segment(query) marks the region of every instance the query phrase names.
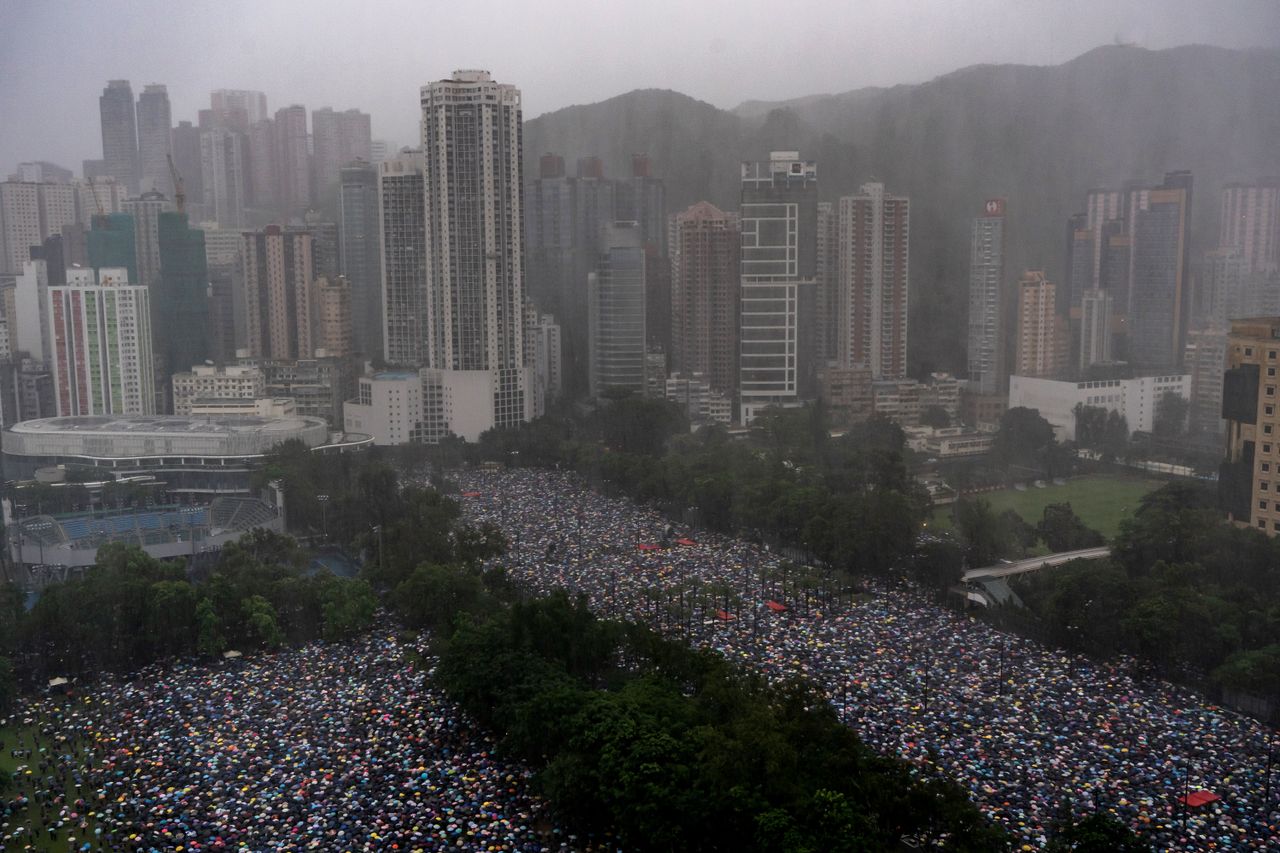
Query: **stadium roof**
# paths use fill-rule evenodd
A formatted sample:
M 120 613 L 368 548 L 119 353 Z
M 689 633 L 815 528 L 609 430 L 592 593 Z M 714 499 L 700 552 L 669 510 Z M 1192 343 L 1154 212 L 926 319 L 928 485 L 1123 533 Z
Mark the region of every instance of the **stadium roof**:
M 292 416 L 273 418 L 251 415 L 219 416 L 76 416 L 47 418 L 24 421 L 13 425 L 10 430 L 15 433 L 77 433 L 134 435 L 145 434 L 176 436 L 206 436 L 227 437 L 241 435 L 262 435 L 281 434 L 285 437 L 302 430 L 325 423 L 322 419 L 304 416 Z

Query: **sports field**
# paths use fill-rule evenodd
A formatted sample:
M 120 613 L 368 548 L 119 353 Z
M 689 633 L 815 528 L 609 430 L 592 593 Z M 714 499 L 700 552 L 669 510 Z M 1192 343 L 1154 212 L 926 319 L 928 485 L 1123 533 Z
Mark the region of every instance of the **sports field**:
M 1115 536 L 1122 520 L 1132 515 L 1142 497 L 1162 484 L 1159 480 L 1121 475 L 1100 475 L 1073 478 L 1060 486 L 1048 481 L 1044 488 L 1028 487 L 1023 492 L 1012 488 L 973 496 L 987 500 L 997 514 L 1011 508 L 1033 527 L 1041 520 L 1044 507 L 1053 503 L 1068 503 L 1087 526 L 1097 530 L 1110 540 Z M 951 506 L 947 505 L 935 509 L 929 526 L 937 530 L 952 529 Z

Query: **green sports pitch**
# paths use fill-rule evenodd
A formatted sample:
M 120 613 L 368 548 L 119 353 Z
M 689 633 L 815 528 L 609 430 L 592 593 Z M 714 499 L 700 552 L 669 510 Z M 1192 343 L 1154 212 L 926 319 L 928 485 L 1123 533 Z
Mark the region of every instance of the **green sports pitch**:
M 1072 479 L 1061 485 L 1046 480 L 1044 487 L 1027 486 L 1025 490 L 1010 488 L 967 496 L 987 500 L 998 515 L 1011 508 L 1033 527 L 1041 520 L 1044 507 L 1057 503 L 1070 503 L 1075 513 L 1090 527 L 1097 530 L 1110 540 L 1117 534 L 1122 520 L 1132 515 L 1142 497 L 1162 485 L 1160 480 L 1119 475 L 1091 475 Z M 934 510 L 928 523 L 929 528 L 940 531 L 952 530 L 951 505 L 943 505 Z

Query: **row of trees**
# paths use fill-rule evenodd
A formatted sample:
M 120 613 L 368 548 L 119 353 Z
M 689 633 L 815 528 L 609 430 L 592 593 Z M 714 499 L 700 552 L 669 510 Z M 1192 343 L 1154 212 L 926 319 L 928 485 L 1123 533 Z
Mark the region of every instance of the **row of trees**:
M 1280 542 L 1254 530 L 1223 524 L 1211 486 L 1177 480 L 1146 496 L 1132 519 L 1125 521 L 1114 544 L 1112 559 L 1085 562 L 1026 577 L 1016 585 L 1029 611 L 1003 615 L 1013 621 L 1033 620 L 1026 627 L 1057 643 L 1103 657 L 1124 651 L 1150 661 L 1163 672 L 1200 679 L 1207 675 L 1218 685 L 1268 697 L 1280 697 L 1280 572 Z
M 502 748 L 537 768 L 537 783 L 569 824 L 632 849 L 863 851 L 892 849 L 903 836 L 948 840 L 949 850 L 1002 850 L 1005 837 L 986 823 L 958 788 L 942 781 L 918 782 L 900 762 L 875 755 L 836 719 L 831 706 L 801 683 L 772 687 L 731 667 L 722 657 L 668 641 L 638 625 L 600 620 L 562 593 L 542 599 L 504 604 L 511 595 L 501 572 L 481 576 L 467 566 L 422 566 L 394 594 L 402 615 L 408 622 L 452 637 L 444 646 L 436 678 L 467 710 L 502 736 Z

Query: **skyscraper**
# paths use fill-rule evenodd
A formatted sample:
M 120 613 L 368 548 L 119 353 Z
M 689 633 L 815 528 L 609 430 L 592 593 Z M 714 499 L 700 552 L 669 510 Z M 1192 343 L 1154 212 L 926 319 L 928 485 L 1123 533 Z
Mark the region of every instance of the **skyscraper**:
M 1272 177 L 1247 184 L 1239 183 L 1226 184 L 1222 192 L 1219 248 L 1237 250 L 1243 259 L 1245 276 L 1260 272 L 1274 272 L 1280 264 L 1280 178 Z
M 172 151 L 171 131 L 172 127 L 170 104 L 166 87 L 162 84 L 151 84 L 144 87 L 143 93 L 138 97 L 136 109 L 140 186 L 141 192 L 156 191 L 172 199 L 174 188 L 168 166 L 168 158 Z
M 631 178 L 617 181 L 614 218 L 619 221 L 636 221 L 639 225 L 643 243 L 654 245 L 660 255 L 667 255 L 665 186 L 661 178 L 653 176 L 650 158 L 645 154 L 633 154 Z
M 314 196 L 319 201 L 326 201 L 338 186 L 341 167 L 357 159 L 367 162 L 371 161 L 371 127 L 369 114 L 353 109 L 340 112 L 326 107 L 312 111 Z
M 276 169 L 275 128 L 273 121 L 268 118 L 251 125 L 245 137 L 247 156 L 246 177 L 246 205 L 262 210 L 273 211 L 277 210 L 278 177 Z
M 1181 365 L 1190 310 L 1190 290 L 1188 269 L 1192 178 L 1189 172 L 1167 173 L 1163 186 L 1133 194 L 1137 199 L 1131 234 L 1133 239 L 1128 324 L 1130 338 L 1129 361 L 1141 369 L 1164 369 Z
M 714 390 L 732 396 L 736 389 L 737 372 L 738 302 L 740 241 L 737 215 L 723 212 L 708 202 L 700 202 L 672 217 L 671 237 L 672 263 L 672 370 L 687 376 L 694 373 L 704 374 Z
M 0 249 L 4 249 L 0 261 L 0 272 L 17 274 L 23 270 L 23 266 L 30 258 L 30 247 L 41 244 L 43 237 L 40 224 L 39 205 L 40 184 L 14 181 L 0 182 Z
M 172 150 L 175 167 L 183 183 L 187 205 L 200 205 L 204 204 L 203 171 L 200 144 L 200 130 L 188 121 L 180 121 L 171 133 Z
M 268 118 L 266 95 L 259 91 L 247 90 L 219 89 L 212 92 L 210 102 L 215 121 L 220 124 L 229 124 L 243 132 L 250 126 Z
M 205 231 L 190 227 L 186 212 L 164 211 L 158 213 L 159 275 L 149 297 L 153 315 L 154 345 L 157 364 L 157 392 L 167 394 L 171 391 L 169 376 L 203 362 L 213 356 L 208 290 L 210 282 L 205 243 Z
M 171 210 L 172 204 L 159 192 L 146 192 L 141 197 L 128 199 L 124 204 L 124 211 L 133 217 L 134 223 L 136 273 L 131 273 L 131 283 L 149 287 L 159 284 L 160 268 L 159 218 L 162 212 Z
M 382 353 L 382 297 L 379 250 L 378 170 L 367 161 L 355 161 L 342 167 L 338 202 L 341 273 L 350 284 L 353 320 L 353 348 L 369 358 Z
M 1219 470 L 1219 502 L 1228 513 L 1228 518 L 1239 525 L 1254 527 L 1272 537 L 1280 530 L 1280 416 L 1276 415 L 1277 383 L 1274 374 L 1280 367 L 1280 316 L 1232 321 L 1226 352 L 1227 368 L 1223 377 L 1221 414 L 1226 423 L 1227 445 L 1226 457 Z
M 50 333 L 53 357 L 54 385 L 58 416 L 117 414 L 151 414 L 155 413 L 151 321 L 147 287 L 129 284 L 125 269 L 104 269 L 97 272 L 85 269 L 68 270 L 68 284 L 48 288 Z
M 310 207 L 312 200 L 311 175 L 306 108 L 301 105 L 293 105 L 276 111 L 274 122 L 274 163 L 277 179 L 277 202 L 282 212 L 292 215 L 301 215 Z
M 243 135 L 227 128 L 213 128 L 201 132 L 202 183 L 204 188 L 206 209 L 212 213 L 214 219 L 222 228 L 235 229 L 244 226 L 245 190 L 245 177 L 243 143 Z
M 1065 366 L 1069 343 L 1066 339 L 1063 318 L 1056 311 L 1056 284 L 1047 280 L 1044 272 L 1039 270 L 1026 270 L 1018 284 L 1018 324 L 1016 340 L 1014 373 L 1024 377 L 1053 378 L 1058 377 Z
M 838 234 L 839 217 L 837 208 L 831 202 L 820 202 L 818 206 L 817 225 L 816 296 L 816 320 L 814 328 L 815 345 L 814 351 L 820 369 L 833 364 L 839 359 L 840 300 L 841 296 L 839 273 Z
M 971 384 L 979 395 L 1007 394 L 1007 377 L 1005 363 L 1006 295 L 1004 279 L 1005 198 L 992 198 L 985 202 L 983 215 L 975 218 L 972 228 L 970 262 L 968 328 L 968 373 Z
M 139 191 L 138 163 L 138 142 L 134 101 L 130 84 L 128 80 L 111 80 L 99 99 L 103 156 L 107 173 L 122 183 L 131 194 Z
M 244 233 L 242 247 L 246 342 L 251 356 L 276 359 L 310 358 L 314 355 L 312 293 L 313 281 L 311 235 L 304 231 L 285 231 L 274 224 L 261 231 Z
M 813 288 L 816 272 L 817 178 L 815 161 L 802 161 L 797 151 L 775 151 L 766 162 L 743 162 L 741 170 L 741 251 L 739 305 L 739 416 L 742 423 L 750 423 L 759 411 L 771 405 L 792 405 L 800 401 L 800 374 L 807 366 L 798 364 L 801 290 Z
M 348 357 L 352 355 L 352 298 L 351 289 L 346 279 L 340 276 L 332 279 L 322 276 L 315 280 L 313 288 L 314 318 L 314 342 L 317 350 L 323 350 L 325 356 L 338 357 Z
M 619 221 L 606 228 L 603 240 L 604 246 L 597 268 L 588 278 L 589 392 L 593 398 L 609 392 L 628 391 L 639 397 L 645 390 L 646 313 L 645 306 L 646 256 L 640 223 Z
M 421 88 L 422 137 L 426 163 L 426 219 L 428 311 L 427 344 L 431 367 L 449 371 L 484 371 L 493 393 L 491 416 L 493 426 L 509 426 L 527 419 L 523 357 L 523 277 L 521 97 L 516 86 L 496 83 L 487 71 L 465 70 Z
M 424 367 L 429 365 L 428 341 L 429 309 L 425 210 L 425 162 L 421 151 L 407 152 L 378 165 L 378 187 L 379 244 L 384 357 L 389 364 L 402 367 Z
M 840 298 L 840 320 L 837 327 L 839 360 L 842 367 L 869 366 L 875 379 L 897 379 L 905 377 L 907 367 L 909 200 L 886 193 L 883 183 L 869 183 L 862 186 L 858 195 L 842 197 L 839 202 L 837 242 Z

